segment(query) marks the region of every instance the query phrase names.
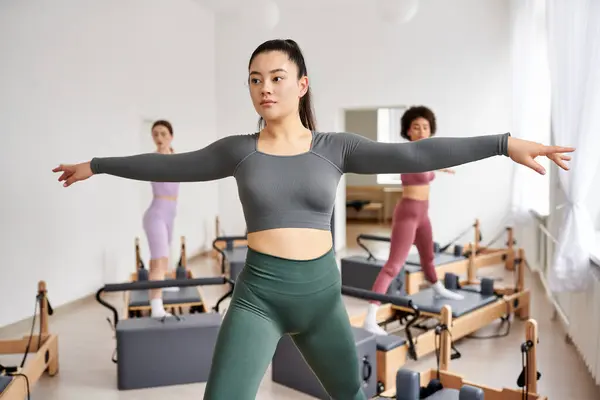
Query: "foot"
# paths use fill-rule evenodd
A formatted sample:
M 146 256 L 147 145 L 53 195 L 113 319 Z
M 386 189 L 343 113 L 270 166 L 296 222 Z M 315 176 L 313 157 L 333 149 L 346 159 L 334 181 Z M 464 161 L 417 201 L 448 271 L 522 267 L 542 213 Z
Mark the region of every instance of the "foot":
M 445 288 L 440 281 L 437 281 L 436 283 L 432 285 L 432 288 L 436 295 L 440 297 L 455 300 L 461 300 L 465 297 L 464 296 L 458 293 L 453 292 Z
M 376 317 L 377 310 L 379 305 L 373 304 L 369 304 L 369 308 L 363 324 L 363 329 L 364 329 L 374 334 L 383 336 L 387 335 L 387 332 L 377 324 Z
M 163 309 L 161 310 L 152 311 L 151 316 L 152 318 L 159 319 L 168 318 L 173 316 L 172 314 Z
M 151 299 L 150 303 L 151 309 L 151 317 L 154 318 L 163 318 L 168 317 L 173 315 L 169 313 L 164 309 L 163 303 L 161 298 L 157 298 L 155 299 Z
M 166 288 L 162 288 L 162 291 L 167 292 L 178 292 L 180 291 L 180 287 L 164 287 Z
M 368 323 L 365 321 L 362 328 L 376 335 L 383 336 L 385 336 L 389 334 L 382 328 L 377 324 Z

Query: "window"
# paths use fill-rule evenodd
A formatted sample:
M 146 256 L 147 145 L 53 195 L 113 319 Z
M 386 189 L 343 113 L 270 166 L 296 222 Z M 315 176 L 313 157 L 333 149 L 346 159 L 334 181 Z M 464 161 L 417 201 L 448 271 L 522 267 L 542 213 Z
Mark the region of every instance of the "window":
M 551 87 L 550 70 L 547 45 L 546 14 L 544 0 L 536 0 L 529 2 L 511 2 L 512 22 L 511 37 L 512 81 L 512 125 L 511 130 L 514 136 L 524 139 L 547 144 L 551 143 Z M 513 178 L 512 209 L 518 213 L 531 211 L 541 216 L 548 216 L 550 212 L 550 174 L 540 175 L 524 167 L 517 166 Z M 551 171 L 551 162 L 545 157 L 537 157 L 536 161 L 544 167 L 547 171 Z
M 377 141 L 387 143 L 398 143 L 403 141 L 400 135 L 401 118 L 406 109 L 402 108 L 379 108 L 377 111 Z M 377 174 L 377 184 L 400 184 L 400 174 Z
M 530 81 L 527 88 L 530 92 L 528 96 L 524 96 L 528 99 L 527 109 L 531 114 L 530 126 L 523 126 L 537 132 L 530 140 L 538 141 L 545 144 L 551 144 L 551 86 L 550 69 L 547 48 L 546 12 L 545 1 L 536 1 L 535 8 L 532 46 L 530 52 L 531 72 L 529 76 Z M 550 173 L 540 176 L 535 173 L 537 179 L 532 179 L 530 193 L 536 193 L 530 204 L 532 210 L 542 216 L 548 216 L 550 212 Z M 546 157 L 539 157 L 535 160 L 547 170 L 551 171 L 551 161 Z

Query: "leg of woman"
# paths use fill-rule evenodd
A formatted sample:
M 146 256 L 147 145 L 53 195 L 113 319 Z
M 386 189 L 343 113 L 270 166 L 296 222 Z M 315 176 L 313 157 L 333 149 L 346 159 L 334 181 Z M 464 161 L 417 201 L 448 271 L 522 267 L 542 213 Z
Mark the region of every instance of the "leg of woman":
M 415 244 L 419 253 L 421 268 L 427 280 L 432 283 L 432 287 L 436 294 L 445 298 L 459 300 L 464 296 L 446 289 L 442 283 L 437 278 L 434 262 L 432 226 L 426 209 L 425 211 L 416 231 Z M 428 203 L 423 205 L 428 208 Z
M 346 310 L 340 294 L 340 287 L 336 285 L 334 290 L 337 298 L 334 303 L 328 302 L 320 307 L 323 311 L 318 319 L 308 331 L 292 336 L 296 345 L 324 388 L 333 399 L 356 400 L 366 400 L 367 398 L 363 391 L 359 371 L 359 364 L 354 337 Z M 320 308 L 315 304 L 315 308 Z
M 410 199 L 403 199 L 397 205 L 394 212 L 390 242 L 390 250 L 388 259 L 375 280 L 372 291 L 382 294 L 386 293 L 392 281 L 400 272 L 404 264 L 415 239 L 416 230 L 419 222 L 418 201 Z M 375 334 L 384 335 L 388 334 L 382 328 L 378 326 L 376 319 L 376 313 L 380 303 L 376 301 L 371 301 L 368 310 L 363 326 L 367 330 Z
M 169 270 L 169 259 L 171 251 L 170 251 L 172 243 L 173 232 L 174 220 L 175 216 L 174 210 L 171 210 L 172 214 L 168 216 L 165 220 L 166 227 L 167 231 L 167 250 L 169 255 L 161 266 L 162 270 L 163 278 Z M 166 292 L 177 292 L 181 289 L 178 287 L 168 287 L 162 289 L 163 293 Z
M 204 395 L 204 400 L 255 400 L 260 383 L 271 361 L 278 343 L 282 335 L 282 331 L 276 322 L 272 320 L 263 303 L 239 277 L 237 281 L 231 302 L 219 331 L 217 342 L 215 348 L 210 372 Z
M 144 229 L 146 233 L 150 252 L 150 259 L 149 280 L 163 280 L 168 260 L 168 248 L 167 243 L 168 237 L 166 225 L 160 216 L 152 212 L 147 212 L 144 218 Z M 164 309 L 162 298 L 162 289 L 150 289 L 149 293 L 151 309 L 151 316 L 158 319 L 169 315 Z

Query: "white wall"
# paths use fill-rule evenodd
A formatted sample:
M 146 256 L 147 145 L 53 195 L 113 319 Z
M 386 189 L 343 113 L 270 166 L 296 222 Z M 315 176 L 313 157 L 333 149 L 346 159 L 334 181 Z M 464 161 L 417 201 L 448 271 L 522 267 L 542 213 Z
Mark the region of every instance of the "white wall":
M 216 139 L 214 39 L 214 16 L 190 0 L 104 0 L 6 1 L 0 2 L 0 125 L 4 142 L 0 150 L 0 164 L 5 175 L 0 210 L 0 246 L 2 257 L 0 268 L 0 326 L 31 316 L 37 280 L 47 280 L 50 301 L 56 306 L 94 292 L 105 282 L 122 281 L 134 269 L 133 239 L 137 234 L 144 240 L 141 219 L 144 211 L 139 197 L 148 184 L 100 175 L 65 190 L 50 169 L 62 162 L 81 162 L 96 156 L 126 155 L 138 153 L 142 150 L 142 119 L 167 118 L 173 122 L 175 130 L 174 148 L 181 152 L 203 146 Z M 191 253 L 210 245 L 217 208 L 217 184 L 182 184 L 176 235 L 185 233 Z M 147 260 L 148 250 L 143 240 L 143 253 Z
M 284 1 L 279 26 L 270 32 L 260 28 L 261 24 L 241 21 L 234 15 L 218 15 L 216 28 L 217 125 L 220 136 L 255 130 L 257 118 L 246 88 L 247 64 L 252 51 L 264 40 L 278 37 L 295 39 L 304 50 L 314 93 L 318 127 L 321 131 L 335 131 L 343 128 L 343 108 L 368 107 L 403 104 L 426 104 L 434 109 L 439 119 L 439 136 L 469 136 L 510 131 L 510 124 L 509 3 L 503 0 L 423 0 L 416 18 L 408 24 L 396 27 L 382 26 L 370 2 L 359 2 L 349 8 L 336 1 L 331 7 Z M 478 217 L 482 223 L 484 240 L 489 239 L 501 226 L 501 219 L 508 210 L 511 173 L 511 163 L 508 159 L 497 157 L 457 168 L 457 176 L 440 175 L 432 188 L 431 215 L 437 240 L 443 242 L 452 238 Z M 242 211 L 233 178 L 220 185 L 220 213 L 226 233 L 232 234 L 243 233 L 245 228 Z M 338 247 L 345 244 L 344 178 L 338 191 L 336 222 L 336 239 Z

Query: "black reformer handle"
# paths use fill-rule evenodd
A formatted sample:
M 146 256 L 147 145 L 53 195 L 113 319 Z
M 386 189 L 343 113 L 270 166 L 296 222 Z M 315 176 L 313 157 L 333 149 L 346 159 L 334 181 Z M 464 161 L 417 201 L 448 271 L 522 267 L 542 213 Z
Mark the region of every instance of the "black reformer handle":
M 228 283 L 228 278 L 222 277 L 211 277 L 207 278 L 183 279 L 172 279 L 156 281 L 141 281 L 112 284 L 106 284 L 101 290 L 105 292 L 114 292 L 134 290 L 139 290 L 156 289 L 170 287 L 179 287 L 200 286 L 219 285 Z
M 247 236 L 219 236 L 213 240 L 213 245 L 217 243 L 215 242 L 223 242 L 221 241 L 227 242 L 239 240 L 247 240 Z
M 376 241 L 383 242 L 389 242 L 391 241 L 390 237 L 382 236 L 367 234 L 359 234 L 357 237 L 356 241 L 359 246 L 365 250 L 368 254 L 369 255 L 368 260 L 375 260 L 376 258 L 371 252 L 362 242 L 362 240 Z
M 357 237 L 357 241 L 363 240 L 378 241 L 386 242 L 390 242 L 391 240 L 389 236 L 383 236 L 368 234 L 359 234 Z
M 389 303 L 401 307 L 405 308 L 409 308 L 416 311 L 417 309 L 412 300 L 404 297 L 386 295 L 363 289 L 352 287 L 346 286 L 342 286 L 342 294 L 357 298 L 360 298 L 366 300 L 379 301 L 383 303 Z
M 96 292 L 96 300 L 105 307 L 112 311 L 113 315 L 113 323 L 115 328 L 119 320 L 118 313 L 115 307 L 103 300 L 101 296 L 102 292 L 114 292 L 134 290 L 139 290 L 156 289 L 170 287 L 182 287 L 199 286 L 218 285 L 230 283 L 233 287 L 234 283 L 231 279 L 222 276 L 222 277 L 197 278 L 193 279 L 173 279 L 157 281 L 141 281 L 113 284 L 106 284 Z

